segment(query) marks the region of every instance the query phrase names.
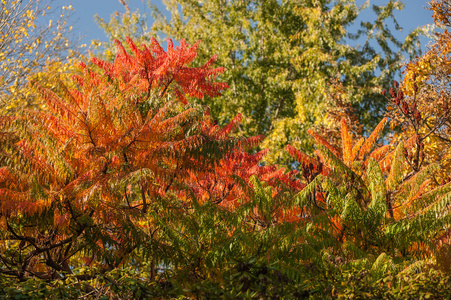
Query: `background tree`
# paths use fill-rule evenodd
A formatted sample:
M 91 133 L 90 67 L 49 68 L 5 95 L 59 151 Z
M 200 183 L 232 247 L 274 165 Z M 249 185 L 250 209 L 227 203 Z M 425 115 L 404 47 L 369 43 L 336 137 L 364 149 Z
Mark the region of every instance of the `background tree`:
M 44 82 L 55 74 L 52 70 L 68 68 L 62 65 L 79 49 L 73 45 L 70 33 L 72 26 L 68 24 L 71 7 L 61 6 L 59 2 L 57 7 L 52 7 L 53 0 L 3 0 L 0 5 L 0 104 L 2 111 L 17 111 L 24 107 L 37 104 L 27 85 L 32 79 Z
M 449 66 L 451 49 L 450 44 L 451 36 L 448 30 L 451 25 L 450 14 L 450 7 L 447 1 L 431 1 L 430 4 L 436 26 L 440 29 L 435 32 L 435 41 L 424 54 L 406 65 L 404 79 L 400 85 L 403 92 L 402 98 L 392 100 L 391 109 L 389 115 L 393 120 L 392 127 L 402 126 L 403 130 L 396 133 L 394 139 L 404 139 L 418 136 L 423 146 L 426 161 L 438 163 L 442 166 L 436 184 L 449 181 L 451 162 L 450 150 L 451 142 L 451 129 L 450 125 L 451 107 L 450 82 L 449 77 L 450 71 Z M 418 151 L 419 146 L 417 144 L 412 150 L 412 155 Z M 386 95 L 391 98 L 392 88 Z
M 418 48 L 417 37 L 421 30 L 414 31 L 402 42 L 396 40 L 390 32 L 387 22 L 394 18 L 394 12 L 403 7 L 400 1 L 390 1 L 384 6 L 372 6 L 378 18 L 373 22 L 363 22 L 360 31 L 353 35 L 346 29 L 356 21 L 359 13 L 364 7 L 357 7 L 354 1 L 266 1 L 180 1 L 172 0 L 165 2 L 172 18 L 168 19 L 154 7 L 151 7 L 155 21 L 150 29 L 147 25 L 146 16 L 137 12 L 114 15 L 109 23 L 98 18 L 99 24 L 110 38 L 118 38 L 125 33 L 146 38 L 153 35 L 167 35 L 178 39 L 184 37 L 191 42 L 201 39 L 202 43 L 199 49 L 199 56 L 207 57 L 212 53 L 218 54 L 218 62 L 227 69 L 222 78 L 232 86 L 221 98 L 214 101 L 205 98 L 201 102 L 211 107 L 213 116 L 221 122 L 227 122 L 237 112 L 243 115 L 243 122 L 240 126 L 240 134 L 246 135 L 263 134 L 267 136 L 262 146 L 273 150 L 266 158 L 266 162 L 287 162 L 291 159 L 283 152 L 283 147 L 291 142 L 304 149 L 310 149 L 311 145 L 306 138 L 306 131 L 313 124 L 323 124 L 327 100 L 334 91 L 334 83 L 341 81 L 345 92 L 341 96 L 343 101 L 353 106 L 365 128 L 374 126 L 374 114 L 382 115 L 387 101 L 381 95 L 379 86 L 389 84 L 398 73 L 404 54 L 415 55 Z M 348 46 L 349 39 L 364 41 L 362 46 Z M 380 47 L 382 51 L 375 51 L 376 47 Z M 132 21 L 139 25 L 131 26 Z
M 357 34 L 349 32 L 348 26 L 356 23 L 358 15 L 365 7 L 358 8 L 354 1 L 339 1 L 333 4 L 328 1 L 320 1 L 321 5 L 297 5 L 294 9 L 295 14 L 303 19 L 304 28 L 292 36 L 293 43 L 302 49 L 299 54 L 291 59 L 300 76 L 295 82 L 296 97 L 295 108 L 296 114 L 294 118 L 283 118 L 275 127 L 262 145 L 268 148 L 282 148 L 288 140 L 301 149 L 308 149 L 308 139 L 305 134 L 310 126 L 322 127 L 325 132 L 340 134 L 339 125 L 341 117 L 333 117 L 334 114 L 344 115 L 350 120 L 357 116 L 355 124 L 359 124 L 365 132 L 369 132 L 383 115 L 387 102 L 381 95 L 381 86 L 385 86 L 401 74 L 399 70 L 406 54 L 413 58 L 419 48 L 418 36 L 422 30 L 412 31 L 404 41 L 397 40 L 390 31 L 388 23 L 396 23 L 395 30 L 400 30 L 396 22 L 395 15 L 396 10 L 402 10 L 403 4 L 399 1 L 389 1 L 384 5 L 371 5 L 377 17 L 373 22 L 368 20 L 362 21 Z M 349 43 L 362 43 L 362 45 L 350 46 Z M 280 155 L 276 151 L 275 156 Z

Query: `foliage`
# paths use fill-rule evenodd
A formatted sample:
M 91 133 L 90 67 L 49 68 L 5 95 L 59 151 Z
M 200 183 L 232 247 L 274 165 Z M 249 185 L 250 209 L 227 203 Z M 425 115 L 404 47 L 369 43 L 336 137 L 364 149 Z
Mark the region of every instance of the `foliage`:
M 419 146 L 424 148 L 423 154 L 425 161 L 439 163 L 442 167 L 436 183 L 440 184 L 448 181 L 449 171 L 451 164 L 449 148 L 450 144 L 450 128 L 449 124 L 450 110 L 449 79 L 450 43 L 451 37 L 448 30 L 441 32 L 436 32 L 435 42 L 424 55 L 406 65 L 404 81 L 399 85 L 403 93 L 397 103 L 394 96 L 390 117 L 394 120 L 393 126 L 403 126 L 404 130 L 395 135 L 394 139 L 405 139 L 412 136 L 418 136 L 418 141 L 421 145 L 416 145 L 417 150 Z M 443 28 L 448 29 L 450 25 L 449 16 L 449 4 L 445 1 L 431 1 L 431 8 L 436 25 Z
M 138 47 L 129 37 L 126 46 L 116 40 L 117 54 L 112 62 L 93 57 L 89 66 L 81 62 L 71 84 L 64 81 L 49 89 L 35 82 L 33 92 L 45 105 L 43 110 L 25 109 L 25 113 L 1 116 L 0 196 L 0 298 L 167 299 L 325 299 L 388 299 L 449 298 L 451 293 L 449 252 L 451 183 L 438 183 L 435 177 L 445 170 L 429 156 L 427 138 L 437 134 L 447 123 L 448 111 L 423 113 L 421 89 L 432 83 L 423 72 L 406 73 L 411 78 L 382 94 L 393 108 L 393 114 L 381 120 L 368 136 L 361 135 L 357 121 L 350 113 L 340 120 L 339 132 L 327 137 L 311 127 L 308 132 L 315 146 L 314 157 L 291 145 L 285 148 L 297 163 L 295 172 L 261 161 L 270 150 L 254 151 L 264 136 L 238 137 L 232 132 L 240 126 L 242 115 L 238 114 L 225 125 L 219 125 L 209 107 L 201 105 L 204 98 L 221 97 L 228 85 L 215 79 L 225 73 L 224 67 L 214 68 L 215 55 L 202 64 L 196 63 L 200 43 L 190 45 L 183 40 L 176 47 L 170 39 L 166 50 L 155 39 Z M 409 135 L 380 143 L 386 124 L 396 116 Z M 339 83 L 336 98 L 341 101 Z M 348 105 L 343 100 L 339 109 Z
M 274 120 L 274 128 L 269 134 L 262 146 L 272 149 L 283 149 L 288 143 L 306 151 L 310 151 L 306 134 L 309 128 L 322 126 L 327 130 L 333 129 L 339 124 L 329 117 L 329 112 L 337 109 L 336 102 L 341 103 L 346 115 L 352 110 L 365 131 L 369 132 L 383 114 L 387 102 L 380 94 L 380 87 L 385 86 L 399 75 L 398 70 L 406 54 L 413 58 L 417 53 L 418 45 L 417 37 L 423 29 L 418 29 L 410 33 L 404 41 L 398 41 L 389 30 L 388 24 L 392 19 L 396 23 L 395 14 L 396 10 L 402 10 L 403 4 L 399 1 L 389 1 L 384 5 L 373 5 L 372 9 L 377 17 L 374 22 L 366 20 L 361 23 L 357 34 L 353 34 L 348 28 L 351 24 L 355 24 L 358 16 L 366 7 L 357 7 L 356 1 L 319 1 L 312 5 L 304 3 L 295 5 L 293 11 L 302 21 L 302 29 L 292 35 L 291 39 L 295 46 L 303 48 L 300 52 L 293 55 L 291 61 L 299 76 L 294 80 L 295 104 L 291 107 L 296 113 L 293 117 L 287 116 L 279 121 Z M 278 162 L 283 155 L 280 151 L 271 156 L 270 162 Z M 351 46 L 350 43 L 357 43 L 357 41 L 363 45 Z M 393 42 L 390 47 L 387 41 Z M 395 25 L 395 30 L 401 29 Z M 336 97 L 338 101 L 332 101 Z
M 30 92 L 27 83 L 31 80 L 47 81 L 54 76 L 57 69 L 61 70 L 61 66 L 78 52 L 77 48 L 72 45 L 70 34 L 72 27 L 68 24 L 71 7 L 61 6 L 57 8 L 52 8 L 53 0 L 39 0 L 35 1 L 25 0 L 2 0 L 0 7 L 0 26 L 2 30 L 0 36 L 0 107 L 3 113 L 8 112 L 17 112 L 22 108 L 37 105 L 33 92 Z
M 165 2 L 171 16 L 168 20 L 156 7 L 150 6 L 155 21 L 150 29 L 147 24 L 147 17 L 138 12 L 113 15 L 109 23 L 98 18 L 99 25 L 111 39 L 129 35 L 145 40 L 154 35 L 166 35 L 179 39 L 184 38 L 193 43 L 199 39 L 203 40 L 198 50 L 200 57 L 204 59 L 215 53 L 218 57 L 218 63 L 227 69 L 221 77 L 232 86 L 219 98 L 214 100 L 207 98 L 199 100 L 211 108 L 213 117 L 218 119 L 220 124 L 229 122 L 237 112 L 244 116 L 239 133 L 245 136 L 260 134 L 267 135 L 261 147 L 272 149 L 264 158 L 267 163 L 282 163 L 287 165 L 290 159 L 282 149 L 289 143 L 305 150 L 311 150 L 311 144 L 306 137 L 306 129 L 324 122 L 325 99 L 331 97 L 336 81 L 341 81 L 346 92 L 342 94 L 343 101 L 357 108 L 359 119 L 366 129 L 374 126 L 374 115 L 382 115 L 387 101 L 380 95 L 380 87 L 392 81 L 402 61 L 403 54 L 416 55 L 418 30 L 411 33 L 404 42 L 396 41 L 386 24 L 394 15 L 395 10 L 403 8 L 400 1 L 389 1 L 386 5 L 372 7 L 378 17 L 374 23 L 364 21 L 358 34 L 352 36 L 346 28 L 354 23 L 363 7 L 358 8 L 354 0 L 326 1 L 200 1 L 171 0 Z M 349 39 L 365 40 L 364 46 L 349 46 Z M 111 44 L 103 45 L 106 52 L 111 59 Z M 382 48 L 382 54 L 375 50 L 375 44 Z M 387 40 L 392 41 L 393 47 L 388 46 Z
M 19 251 L 19 258 L 4 260 L 2 273 L 22 278 L 32 275 L 41 278 L 56 278 L 62 273 L 71 273 L 70 260 L 72 256 L 81 254 L 89 260 L 107 261 L 110 266 L 117 265 L 137 247 L 142 235 L 153 230 L 138 217 L 147 213 L 150 199 L 168 191 L 171 185 L 177 185 L 187 172 L 207 168 L 232 148 L 243 149 L 254 142 L 250 139 L 240 141 L 221 136 L 218 128 L 209 128 L 204 121 L 209 116 L 203 109 L 195 106 L 185 107 L 180 103 L 185 101 L 180 90 L 199 96 L 217 94 L 226 85 L 210 81 L 221 69 L 211 69 L 212 60 L 200 68 L 186 68 L 186 64 L 195 57 L 195 46 L 189 47 L 185 44 L 164 51 L 155 40 L 150 48 L 139 49 L 129 40 L 134 50 L 134 56 L 127 54 L 122 46 L 118 45 L 120 51 L 114 64 L 95 59 L 92 61 L 104 70 L 102 75 L 80 64 L 83 75 L 73 77 L 79 85 L 79 89 L 63 90 L 61 97 L 46 89 L 41 89 L 41 96 L 46 103 L 47 112 L 29 111 L 24 116 L 4 119 L 5 134 L 9 139 L 5 142 L 2 160 L 6 166 L 1 169 L 1 212 L 4 246 L 8 245 L 6 251 Z M 21 127 L 21 133 L 11 131 Z
M 415 160 L 421 156 L 422 147 L 418 146 L 413 158 L 402 142 L 390 153 L 386 155 L 389 148 L 388 144 L 373 150 L 377 137 L 382 132 L 385 119 L 366 140 L 361 139 L 354 145 L 352 134 L 343 118 L 342 123 L 342 151 L 336 149 L 323 138 L 314 132 L 310 132 L 318 143 L 319 149 L 316 160 L 291 147 L 286 148 L 301 162 L 304 180 L 310 185 L 299 193 L 299 203 L 309 210 L 314 220 L 325 234 L 355 251 L 355 247 L 368 253 L 398 252 L 403 256 L 412 255 L 416 257 L 426 256 L 434 246 L 434 240 L 429 237 L 443 234 L 449 229 L 449 214 L 446 208 L 450 203 L 449 185 L 440 186 L 433 188 L 429 179 L 438 169 L 438 165 L 432 164 L 422 167 L 424 159 Z
M 390 299 L 447 299 L 451 294 L 451 287 L 449 274 L 438 271 L 426 263 L 416 268 L 408 268 L 402 269 L 402 265 L 395 265 L 376 275 L 372 267 L 380 263 L 382 257 L 361 261 L 347 261 L 339 254 L 325 251 L 322 263 L 317 269 L 308 265 L 304 265 L 302 282 L 298 283 L 276 267 L 256 258 L 243 259 L 226 266 L 219 278 L 198 279 L 192 283 L 181 282 L 173 278 L 162 279 L 158 282 L 150 282 L 145 271 L 138 273 L 130 268 L 112 271 L 96 279 L 97 283 L 102 283 L 101 287 L 94 290 L 86 289 L 87 285 L 70 276 L 63 280 L 56 280 L 49 284 L 38 279 L 18 283 L 12 288 L 3 281 L 1 299 L 52 299 L 71 298 L 92 299 L 145 299 L 150 297 L 154 299 L 194 299 L 203 298 L 226 299 Z

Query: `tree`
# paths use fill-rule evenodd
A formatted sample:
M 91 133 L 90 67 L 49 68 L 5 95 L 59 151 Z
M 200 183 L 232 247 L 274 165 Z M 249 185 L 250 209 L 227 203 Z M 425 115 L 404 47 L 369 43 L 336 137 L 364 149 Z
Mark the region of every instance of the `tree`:
M 393 140 L 408 139 L 412 141 L 405 151 L 405 155 L 408 162 L 413 168 L 419 168 L 422 164 L 429 163 L 439 164 L 440 168 L 431 179 L 433 186 L 442 187 L 447 186 L 450 180 L 449 169 L 451 165 L 450 152 L 450 125 L 451 107 L 449 91 L 449 76 L 450 48 L 449 44 L 451 36 L 447 30 L 451 24 L 450 19 L 450 7 L 448 1 L 430 1 L 430 8 L 433 12 L 433 16 L 436 26 L 445 30 L 435 32 L 435 42 L 424 54 L 406 65 L 404 78 L 401 84 L 397 84 L 386 93 L 391 100 L 391 109 L 388 114 L 393 120 L 393 127 L 399 126 L 404 129 L 393 135 Z M 450 251 L 450 232 L 448 227 L 437 239 L 434 252 L 437 261 L 444 270 L 448 271 L 451 267 L 447 261 Z
M 76 264 L 72 257 L 85 258 L 93 263 L 107 262 L 102 268 L 113 269 L 127 259 L 132 259 L 134 249 L 144 247 L 139 241 L 146 235 L 153 235 L 153 228 L 142 219 L 148 212 L 151 199 L 165 193 L 173 186 L 179 186 L 190 171 L 207 169 L 233 148 L 244 148 L 253 144 L 255 139 L 235 140 L 221 136 L 219 129 L 207 127 L 208 114 L 203 108 L 193 105 L 185 107 L 186 101 L 182 93 L 200 97 L 216 95 L 228 85 L 209 80 L 222 72 L 221 68 L 211 69 L 214 57 L 202 67 L 190 68 L 185 66 L 196 57 L 196 45 L 190 47 L 183 41 L 180 47 L 173 47 L 171 40 L 167 52 L 154 40 L 150 48 L 144 46 L 140 49 L 127 40 L 135 55 L 129 55 L 118 42 L 118 54 L 113 64 L 97 59 L 92 60 L 103 72 L 98 73 L 81 63 L 82 75 L 73 75 L 80 88 L 62 90 L 61 97 L 47 89 L 41 88 L 41 97 L 46 103 L 46 111 L 30 111 L 19 117 L 5 117 L 2 124 L 5 138 L 1 172 L 0 207 L 3 241 L 10 243 L 3 254 L 0 273 L 22 279 L 32 277 L 56 279 L 71 273 Z M 18 256 L 11 256 L 10 251 L 15 251 Z
M 313 126 L 322 127 L 326 131 L 339 131 L 340 118 L 329 118 L 330 112 L 341 106 L 347 116 L 353 112 L 363 130 L 368 132 L 377 125 L 376 121 L 383 116 L 387 102 L 380 93 L 381 87 L 390 84 L 395 77 L 400 75 L 399 69 L 403 61 L 403 55 L 408 54 L 411 58 L 418 52 L 418 40 L 416 40 L 420 30 L 413 31 L 404 41 L 397 41 L 390 31 L 388 24 L 392 19 L 396 25 L 395 11 L 403 8 L 401 1 L 388 1 L 386 5 L 373 5 L 372 8 L 378 18 L 373 22 L 367 21 L 361 22 L 361 28 L 355 36 L 345 28 L 354 23 L 363 7 L 357 8 L 355 1 L 339 1 L 332 6 L 329 1 L 321 1 L 321 5 L 306 6 L 300 5 L 294 9 L 295 14 L 303 20 L 304 29 L 291 37 L 295 45 L 302 45 L 303 49 L 291 61 L 300 74 L 299 79 L 295 81 L 296 98 L 295 107 L 296 113 L 295 117 L 281 119 L 262 145 L 268 148 L 281 149 L 289 142 L 301 149 L 308 149 L 306 131 Z M 348 43 L 362 40 L 363 45 L 352 47 Z M 375 47 L 380 47 L 383 51 L 376 51 Z
M 90 67 L 80 63 L 80 73 L 73 76 L 77 88 L 61 86 L 57 92 L 38 87 L 47 110 L 27 110 L 25 115 L 1 117 L 2 143 L 0 179 L 0 296 L 64 298 L 88 297 L 149 298 L 199 297 L 235 299 L 241 297 L 324 296 L 324 290 L 333 297 L 363 292 L 382 297 L 405 292 L 405 284 L 414 284 L 408 290 L 415 294 L 420 289 L 435 295 L 449 295 L 448 277 L 428 268 L 430 250 L 450 227 L 451 183 L 435 187 L 429 179 L 439 165 L 414 161 L 416 156 L 410 153 L 419 145 L 415 139 L 393 145 L 376 146 L 387 120 L 383 119 L 369 137 L 356 139 L 345 120 L 341 121 L 340 147 L 335 147 L 313 130 L 309 131 L 318 146 L 316 159 L 292 147 L 286 148 L 301 164 L 302 174 L 258 163 L 265 152 L 249 153 L 264 137 L 239 138 L 230 136 L 240 119 L 239 114 L 226 126 L 221 128 L 211 116 L 208 108 L 190 102 L 192 98 L 219 95 L 228 85 L 214 80 L 224 68 L 212 68 L 214 56 L 201 67 L 188 66 L 196 57 L 197 44 L 190 46 L 184 41 L 177 47 L 170 40 L 165 51 L 154 38 L 149 46 L 137 47 L 131 39 L 127 39 L 131 54 L 117 41 L 117 55 L 113 63 L 94 58 Z M 405 107 L 402 90 L 397 86 L 390 101 Z
M 436 180 L 436 184 L 447 182 L 450 175 L 448 171 L 451 165 L 451 159 L 449 150 L 451 139 L 450 123 L 449 119 L 451 115 L 451 105 L 449 91 L 450 82 L 448 77 L 449 73 L 450 49 L 449 43 L 451 36 L 446 29 L 444 32 L 435 32 L 436 37 L 435 42 L 424 54 L 406 65 L 404 78 L 400 86 L 402 93 L 399 98 L 393 97 L 394 89 L 390 89 L 387 96 L 393 99 L 389 116 L 394 120 L 393 126 L 401 126 L 404 130 L 396 133 L 394 139 L 405 139 L 411 137 L 418 139 L 411 150 L 411 158 L 417 162 L 421 161 L 420 157 L 414 157 L 420 154 L 419 148 L 426 162 L 439 163 L 442 168 Z M 430 1 L 436 26 L 448 29 L 450 25 L 450 7 L 446 1 Z
M 51 8 L 52 0 L 40 0 L 36 1 L 26 0 L 3 0 L 0 6 L 0 103 L 2 111 L 12 111 L 16 112 L 25 106 L 36 105 L 35 101 L 24 85 L 34 77 L 44 82 L 52 73 L 48 72 L 53 63 L 60 65 L 69 59 L 77 49 L 71 49 L 71 40 L 68 34 L 72 28 L 67 22 L 70 15 L 65 11 L 70 11 L 72 7 Z
M 334 82 L 341 81 L 346 92 L 342 96 L 343 100 L 353 106 L 365 128 L 374 126 L 372 114 L 381 114 L 387 102 L 380 94 L 379 86 L 392 82 L 402 61 L 402 54 L 415 55 L 416 37 L 420 31 L 415 31 L 403 42 L 397 41 L 389 31 L 386 23 L 402 5 L 399 1 L 389 1 L 386 6 L 373 6 L 378 17 L 374 23 L 362 22 L 362 30 L 356 35 L 350 35 L 346 28 L 354 23 L 361 9 L 356 6 L 355 1 L 318 1 L 314 3 L 306 1 L 180 1 L 173 0 L 165 2 L 172 18 L 168 20 L 152 6 L 153 16 L 156 20 L 150 29 L 146 24 L 146 17 L 138 12 L 113 16 L 109 23 L 98 18 L 99 24 L 110 38 L 117 38 L 124 34 L 146 37 L 157 35 L 167 35 L 179 39 L 184 36 L 191 43 L 200 38 L 203 42 L 199 49 L 199 55 L 204 58 L 213 53 L 218 54 L 218 63 L 227 68 L 222 77 L 232 87 L 214 102 L 207 98 L 200 101 L 210 107 L 213 115 L 220 123 L 229 121 L 237 111 L 243 115 L 243 122 L 240 126 L 240 134 L 245 135 L 263 134 L 267 136 L 261 147 L 273 149 L 265 158 L 266 163 L 277 162 L 287 164 L 290 159 L 282 150 L 287 143 L 293 142 L 299 147 L 312 150 L 305 132 L 311 125 L 323 123 L 326 99 L 334 92 Z M 347 45 L 349 37 L 366 40 L 362 47 Z M 374 50 L 373 39 L 383 49 L 382 55 Z M 392 41 L 393 47 L 389 46 L 388 40 Z M 131 27 L 132 19 L 136 25 Z M 378 75 L 379 70 L 384 70 Z
M 200 44 L 189 45 L 183 39 L 177 47 L 169 39 L 167 51 L 153 38 L 148 45 L 137 46 L 130 38 L 126 38 L 129 51 L 117 40 L 117 54 L 113 62 L 93 58 L 90 65 L 80 64 L 80 71 L 73 76 L 74 87 L 45 88 L 36 84 L 40 99 L 46 103 L 45 110 L 26 109 L 24 114 L 1 116 L 0 188 L 0 297 L 33 298 L 173 298 L 180 297 L 224 299 L 253 298 L 322 298 L 326 294 L 333 298 L 351 298 L 358 294 L 384 298 L 417 297 L 418 292 L 446 299 L 450 294 L 449 274 L 433 269 L 438 267 L 446 271 L 447 247 L 434 248 L 449 237 L 451 194 L 451 183 L 441 184 L 433 181 L 440 164 L 428 162 L 424 143 L 427 133 L 428 118 L 419 110 L 418 93 L 422 83 L 413 75 L 412 97 L 398 84 L 383 95 L 406 121 L 401 125 L 413 127 L 414 136 L 388 144 L 377 144 L 388 120 L 384 118 L 368 137 L 363 136 L 343 118 L 340 123 L 340 135 L 332 137 L 333 143 L 313 129 L 308 130 L 316 145 L 315 158 L 290 145 L 285 148 L 298 162 L 299 173 L 259 162 L 268 150 L 250 152 L 263 140 L 263 136 L 237 137 L 232 134 L 242 117 L 238 114 L 225 126 L 218 125 L 207 106 L 200 105 L 193 100 L 206 97 L 219 97 L 229 85 L 214 80 L 224 72 L 223 67 L 213 68 L 214 56 L 198 67 L 193 65 Z
M 217 263 L 222 265 L 255 251 L 254 241 L 248 239 L 235 253 L 229 245 L 244 236 L 261 233 L 259 252 L 266 251 L 275 257 L 280 249 L 267 238 L 278 238 L 279 231 L 289 232 L 289 228 L 280 224 L 299 220 L 299 209 L 293 208 L 289 188 L 302 189 L 294 177 L 296 172 L 286 172 L 274 166 L 260 166 L 259 161 L 264 152 L 252 155 L 245 151 L 259 143 L 263 137 L 233 138 L 228 136 L 239 121 L 239 116 L 222 129 L 212 120 L 208 109 L 187 102 L 184 94 L 199 97 L 217 95 L 228 85 L 211 80 L 222 72 L 224 68 L 211 68 L 215 57 L 199 68 L 186 67 L 196 56 L 196 44 L 190 47 L 184 41 L 176 48 L 169 39 L 167 52 L 154 39 L 149 47 L 142 45 L 139 49 L 130 39 L 126 39 L 133 55 L 128 54 L 121 43 L 117 41 L 118 53 L 113 64 L 93 57 L 92 62 L 98 69 L 80 64 L 81 74 L 72 76 L 79 86 L 72 89 L 60 86 L 59 95 L 43 87 L 39 88 L 42 100 L 47 104 L 45 111 L 27 110 L 25 115 L 2 118 L 3 133 L 0 176 L 0 213 L 2 246 L 0 250 L 0 274 L 32 284 L 36 281 L 74 280 L 86 282 L 81 285 L 89 292 L 102 293 L 105 283 L 99 278 L 110 278 L 126 264 L 132 264 L 138 269 L 146 268 L 149 282 L 157 282 L 157 268 L 162 264 L 170 264 L 177 276 L 203 276 L 211 270 L 212 261 L 224 256 Z M 79 295 L 80 290 L 72 291 L 66 295 Z
M 299 194 L 299 204 L 305 207 L 311 215 L 319 219 L 317 228 L 341 243 L 346 247 L 353 249 L 357 247 L 364 251 L 376 253 L 398 251 L 404 256 L 413 255 L 420 257 L 426 253 L 431 253 L 438 237 L 447 233 L 449 224 L 449 212 L 445 208 L 450 202 L 451 185 L 447 184 L 436 186 L 431 179 L 439 169 L 438 164 L 434 163 L 428 165 L 425 163 L 421 137 L 417 136 L 397 145 L 393 151 L 389 153 L 390 145 L 375 147 L 377 139 L 386 122 L 384 118 L 367 139 L 361 138 L 354 142 L 353 134 L 343 118 L 341 125 L 341 149 L 337 149 L 314 131 L 309 132 L 317 142 L 316 160 L 291 146 L 287 146 L 287 150 L 300 162 L 307 185 Z M 402 101 L 402 90 L 396 92 L 392 89 L 394 97 L 393 102 Z

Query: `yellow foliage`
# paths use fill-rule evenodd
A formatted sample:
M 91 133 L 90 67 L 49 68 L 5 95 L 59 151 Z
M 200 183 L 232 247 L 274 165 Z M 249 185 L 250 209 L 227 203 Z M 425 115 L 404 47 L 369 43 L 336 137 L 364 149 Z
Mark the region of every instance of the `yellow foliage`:
M 67 25 L 68 15 L 64 13 L 60 16 L 58 12 L 52 13 L 53 25 L 49 26 L 44 25 L 39 19 L 47 8 L 49 0 L 29 0 L 23 1 L 5 0 L 1 2 L 0 17 L 0 26 L 2 30 L 0 34 L 0 109 L 2 113 L 15 112 L 23 107 L 29 106 L 32 101 L 26 97 L 29 92 L 26 83 L 31 79 L 45 80 L 51 76 L 43 73 L 62 66 L 69 50 L 70 42 L 66 37 L 71 28 Z
M 424 144 L 425 163 L 439 163 L 442 167 L 439 173 L 439 178 L 435 180 L 434 184 L 440 184 L 450 176 L 451 162 L 451 129 L 448 120 L 450 116 L 451 99 L 449 93 L 451 69 L 451 35 L 446 28 L 450 26 L 451 9 L 445 0 L 434 0 L 429 3 L 433 12 L 433 16 L 437 27 L 445 28 L 445 32 L 435 32 L 435 42 L 425 54 L 413 61 L 407 64 L 404 73 L 404 77 L 401 87 L 411 110 L 414 102 L 419 112 L 420 122 L 416 125 L 403 113 L 395 109 L 393 102 L 390 108 L 392 117 L 391 128 L 401 126 L 402 130 L 394 135 L 393 141 L 405 140 L 418 134 Z M 408 154 L 416 153 L 418 147 L 413 144 L 408 148 Z

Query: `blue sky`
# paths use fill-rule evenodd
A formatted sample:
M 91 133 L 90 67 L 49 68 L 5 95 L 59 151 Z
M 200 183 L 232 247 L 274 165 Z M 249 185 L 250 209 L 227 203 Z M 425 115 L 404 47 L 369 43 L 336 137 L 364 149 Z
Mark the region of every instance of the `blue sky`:
M 94 21 L 94 15 L 98 15 L 108 21 L 110 17 L 115 11 L 124 12 L 124 7 L 120 4 L 118 0 L 60 0 L 54 3 L 60 3 L 63 5 L 71 4 L 75 11 L 74 17 L 77 20 L 74 33 L 82 38 L 83 43 L 90 44 L 91 39 L 96 39 L 102 41 L 107 39 L 102 30 L 100 30 Z M 398 34 L 397 38 L 402 38 L 415 28 L 427 24 L 432 23 L 431 12 L 426 9 L 428 0 L 403 0 L 405 7 L 402 11 L 396 13 L 397 22 L 403 27 L 403 32 Z M 147 0 L 125 0 L 128 4 L 132 11 L 138 9 L 142 12 L 149 12 L 147 5 Z M 161 0 L 152 0 L 152 3 L 157 5 L 161 11 L 165 10 Z M 378 5 L 386 3 L 389 0 L 370 0 L 370 4 L 374 4 Z M 372 14 L 370 9 L 361 16 L 362 19 L 371 18 Z M 428 43 L 428 39 L 422 39 L 423 46 Z M 366 0 L 357 0 L 357 4 L 362 4 Z

